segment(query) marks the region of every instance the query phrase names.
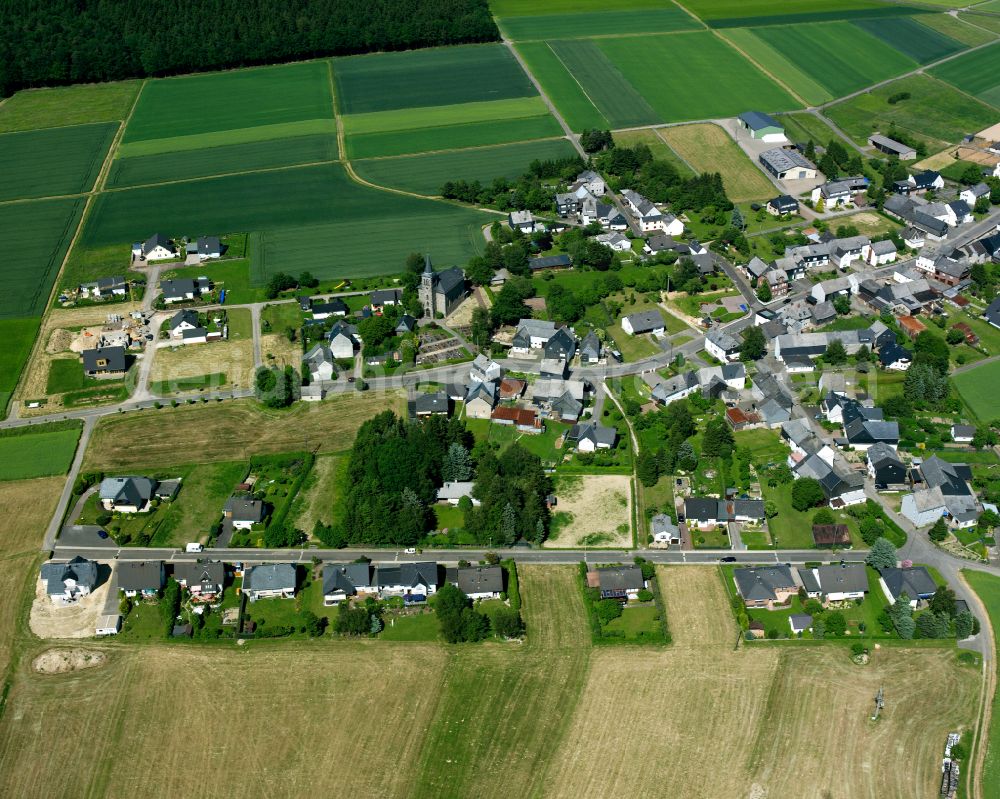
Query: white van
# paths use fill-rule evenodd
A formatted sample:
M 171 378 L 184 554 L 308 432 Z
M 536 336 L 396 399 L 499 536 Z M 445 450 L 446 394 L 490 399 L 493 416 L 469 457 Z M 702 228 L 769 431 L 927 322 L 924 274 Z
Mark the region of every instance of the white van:
M 204 549 L 203 545 L 199 543 L 188 543 L 186 546 L 186 553 L 201 553 Z

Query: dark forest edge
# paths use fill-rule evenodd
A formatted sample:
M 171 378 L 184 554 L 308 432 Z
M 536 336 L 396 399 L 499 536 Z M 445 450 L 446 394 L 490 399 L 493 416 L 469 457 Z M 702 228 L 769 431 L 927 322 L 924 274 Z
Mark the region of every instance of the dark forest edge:
M 10 0 L 0 5 L 0 97 L 25 88 L 161 76 L 285 62 L 316 57 L 494 41 L 500 38 L 486 0 L 214 0 L 210 4 L 193 0 L 129 0 L 111 3 L 100 0 L 51 0 L 43 5 L 31 0 Z

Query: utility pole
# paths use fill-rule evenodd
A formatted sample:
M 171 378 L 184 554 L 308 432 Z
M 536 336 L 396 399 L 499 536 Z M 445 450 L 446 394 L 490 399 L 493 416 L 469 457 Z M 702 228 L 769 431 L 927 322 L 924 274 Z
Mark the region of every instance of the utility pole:
M 881 685 L 875 697 L 875 710 L 871 720 L 875 721 L 878 720 L 881 709 L 884 708 L 884 691 Z

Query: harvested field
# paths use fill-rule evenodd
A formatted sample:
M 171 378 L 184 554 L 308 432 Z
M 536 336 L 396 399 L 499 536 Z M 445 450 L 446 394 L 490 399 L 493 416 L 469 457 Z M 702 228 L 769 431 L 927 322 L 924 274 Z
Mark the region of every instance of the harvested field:
M 227 379 L 226 387 L 241 388 L 251 387 L 253 380 L 254 363 L 252 340 L 229 340 L 192 345 L 182 345 L 176 348 L 160 347 L 156 349 L 150 376 L 151 384 L 170 383 L 206 375 L 225 374 Z M 145 357 L 150 357 L 151 353 L 147 353 Z
M 674 647 L 719 647 L 732 646 L 739 632 L 729 606 L 729 600 L 717 570 L 713 568 L 678 566 L 657 566 L 657 576 L 668 619 L 674 620 L 671 626 Z
M 720 172 L 728 195 L 735 201 L 766 198 L 774 194 L 775 188 L 722 127 L 708 123 L 662 128 L 658 133 L 673 149 L 697 171 Z
M 45 477 L 36 479 L 0 482 L 0 517 L 5 521 L 0 527 L 0 559 L 10 555 L 38 551 L 65 481 L 62 477 Z
M 110 569 L 105 566 L 100 568 L 99 577 L 103 582 L 89 595 L 66 607 L 55 606 L 47 595 L 45 583 L 35 574 L 35 592 L 29 620 L 31 632 L 42 639 L 64 639 L 89 638 L 94 636 L 97 623 L 103 614 L 111 584 Z
M 249 399 L 132 413 L 102 419 L 95 429 L 85 460 L 85 469 L 127 469 L 153 463 L 166 467 L 191 463 L 192 452 L 196 452 L 200 462 L 246 460 L 250 455 L 312 450 L 319 442 L 319 453 L 342 452 L 350 448 L 356 431 L 364 421 L 384 410 L 391 409 L 405 414 L 405 396 L 400 393 L 368 393 L 338 397 L 318 403 L 298 403 L 288 411 L 268 411 Z M 146 435 L 153 413 L 159 425 L 167 425 L 173 432 L 173 436 L 151 439 Z M 146 440 L 145 446 L 138 450 L 132 442 Z M 324 432 L 318 440 L 315 433 L 318 429 Z
M 518 570 L 520 591 L 522 599 L 529 646 L 543 650 L 560 649 L 578 650 L 589 647 L 591 636 L 587 625 L 582 598 L 579 591 L 577 569 L 572 566 L 519 565 Z
M 39 674 L 63 674 L 103 666 L 107 660 L 107 654 L 101 651 L 81 649 L 50 649 L 36 656 L 32 662 L 32 669 Z
M 594 546 L 607 547 L 632 546 L 632 513 L 631 478 L 623 475 L 574 475 L 559 477 L 556 489 L 558 500 L 552 524 L 553 532 L 545 542 L 544 547 L 567 547 Z

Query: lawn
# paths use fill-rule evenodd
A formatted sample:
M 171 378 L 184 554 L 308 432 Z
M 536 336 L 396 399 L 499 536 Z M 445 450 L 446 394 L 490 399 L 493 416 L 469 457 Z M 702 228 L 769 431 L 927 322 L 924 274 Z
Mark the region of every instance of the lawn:
M 58 127 L 124 120 L 130 109 L 141 84 L 140 80 L 114 83 L 85 84 L 63 87 L 20 91 L 0 105 L 0 132 Z
M 553 139 L 420 155 L 362 160 L 353 163 L 353 168 L 364 179 L 378 185 L 388 186 L 426 195 L 439 195 L 444 182 L 459 180 L 476 181 L 486 184 L 499 177 L 514 179 L 524 174 L 533 160 L 548 160 L 569 158 L 577 153 L 566 139 Z
M 250 279 L 250 263 L 248 259 L 239 258 L 230 260 L 223 259 L 218 261 L 200 264 L 197 268 L 197 275 L 209 277 L 217 289 L 224 289 L 226 293 L 226 304 L 245 304 L 263 301 L 266 297 L 264 288 L 252 286 Z M 190 267 L 161 272 L 161 280 L 189 277 L 192 273 Z
M 328 64 L 321 61 L 187 76 L 150 81 L 144 86 L 123 137 L 122 155 L 144 155 L 181 149 L 193 149 L 227 143 L 231 132 L 242 131 L 238 136 L 255 136 L 258 140 L 276 139 L 274 126 L 318 120 L 333 120 L 333 106 Z
M 782 441 L 777 431 L 765 429 L 745 430 L 733 433 L 737 448 L 749 448 L 752 453 L 752 462 L 756 465 L 764 467 L 770 464 L 784 462 L 789 450 L 787 445 Z
M 653 338 L 651 334 L 629 335 L 622 329 L 620 321 L 608 328 L 607 332 L 611 336 L 626 362 L 632 363 L 662 352 L 661 348 L 657 340 Z
M 169 380 L 155 381 L 151 382 L 149 388 L 154 395 L 165 396 L 175 393 L 184 393 L 225 387 L 229 382 L 226 373 L 218 373 L 174 378 Z
M 261 322 L 264 329 L 269 331 L 283 334 L 287 328 L 297 329 L 302 326 L 304 315 L 297 303 L 293 302 L 274 303 L 264 306 L 261 313 Z
M 433 642 L 439 640 L 440 634 L 440 625 L 436 614 L 428 608 L 421 608 L 416 612 L 405 615 L 386 616 L 386 625 L 379 636 L 381 640 L 390 641 L 414 641 Z
M 621 616 L 605 625 L 604 629 L 610 633 L 621 634 L 626 641 L 639 639 L 643 634 L 654 635 L 661 630 L 659 610 L 653 604 L 640 606 L 624 608 Z
M 801 512 L 792 508 L 792 482 L 772 488 L 763 486 L 765 500 L 773 501 L 777 507 L 778 511 L 776 516 L 768 520 L 768 528 L 771 534 L 773 544 L 776 549 L 813 549 L 815 545 L 812 535 L 812 519 L 817 509 Z M 852 541 L 855 546 L 862 545 L 856 519 L 843 511 L 833 511 L 836 522 L 846 524 L 850 530 Z
M 667 143 L 661 135 L 664 131 L 660 129 L 640 129 L 615 132 L 614 137 L 617 146 L 635 146 L 639 144 L 644 144 L 649 148 L 655 159 L 670 162 L 678 171 L 682 175 L 690 175 L 694 174 L 692 169 Z
M 332 133 L 305 135 L 295 137 L 220 145 L 198 149 L 119 158 L 114 161 L 108 175 L 107 186 L 116 188 L 137 186 L 167 181 L 184 180 L 222 174 L 336 160 L 338 156 L 336 136 Z
M 484 44 L 364 55 L 334 59 L 333 64 L 339 109 L 342 114 L 352 115 L 401 109 L 463 104 L 535 96 L 537 92 L 509 50 L 501 44 Z
M 994 106 L 1000 106 L 1000 43 L 959 57 L 931 69 L 931 74 Z
M 979 741 L 979 746 L 986 746 L 986 754 L 982 774 L 982 785 L 986 799 L 997 799 L 1000 795 L 1000 692 L 995 692 L 992 701 L 992 710 L 989 728 L 983 731 L 983 738 Z M 963 570 L 962 575 L 978 595 L 986 609 L 989 617 L 988 621 L 992 627 L 994 641 L 1000 640 L 1000 580 L 995 576 L 972 570 Z
M 38 332 L 41 320 L 37 317 L 29 318 L 0 318 L 0 337 L 6 343 L 0 354 L 0 412 L 4 417 L 12 394 L 17 385 Z
M 923 74 L 904 78 L 829 107 L 823 112 L 859 144 L 865 144 L 869 135 L 878 131 L 886 132 L 891 124 L 907 132 L 932 139 L 938 143 L 931 148 L 957 143 L 966 133 L 983 129 L 995 121 L 996 111 L 991 107 L 957 91 L 946 83 L 928 75 Z M 911 97 L 892 104 L 886 102 L 890 96 L 909 93 Z
M 92 188 L 119 126 L 114 122 L 6 134 L 0 135 L 0 168 L 5 176 L 0 188 L 0 201 L 6 200 L 60 196 L 85 192 Z
M 508 38 L 518 42 L 544 39 L 566 39 L 595 36 L 638 33 L 654 33 L 696 29 L 700 27 L 697 21 L 678 7 L 670 6 L 640 10 L 623 10 L 616 6 L 614 11 L 603 10 L 578 13 L 529 14 L 524 16 L 505 17 L 497 21 Z
M 80 359 L 76 356 L 66 358 L 55 358 L 50 361 L 46 387 L 46 393 L 50 395 L 59 394 L 71 391 L 76 391 L 99 383 L 96 379 L 86 377 Z
M 564 119 L 571 129 L 578 132 L 588 128 L 610 129 L 612 125 L 593 103 L 575 77 L 547 42 L 518 43 L 517 49 L 536 78 L 556 105 Z
M 658 131 L 669 146 L 697 172 L 721 172 L 727 195 L 735 202 L 765 199 L 774 195 L 775 189 L 773 185 L 733 140 L 725 130 L 717 125 L 707 123 L 664 128 Z
M 975 367 L 967 371 L 953 375 L 952 379 L 963 400 L 973 413 L 983 422 L 988 422 L 1000 416 L 997 410 L 995 394 L 1000 381 L 1000 362 L 993 361 Z
M 17 480 L 66 474 L 69 469 L 75 454 L 82 427 L 78 421 L 72 421 L 27 427 L 11 428 L 0 432 L 0 481 Z
M 157 230 L 173 235 L 264 231 L 263 259 L 253 261 L 252 284 L 261 286 L 271 274 L 281 271 L 297 274 L 307 268 L 320 278 L 397 273 L 417 241 L 434 242 L 432 253 L 439 261 L 465 262 L 483 246 L 480 226 L 493 217 L 468 208 L 378 191 L 353 183 L 339 163 L 237 175 L 105 193 L 96 199 L 80 240 L 84 250 L 96 250 L 133 241 L 137 231 Z M 378 247 L 356 231 L 381 228 Z

